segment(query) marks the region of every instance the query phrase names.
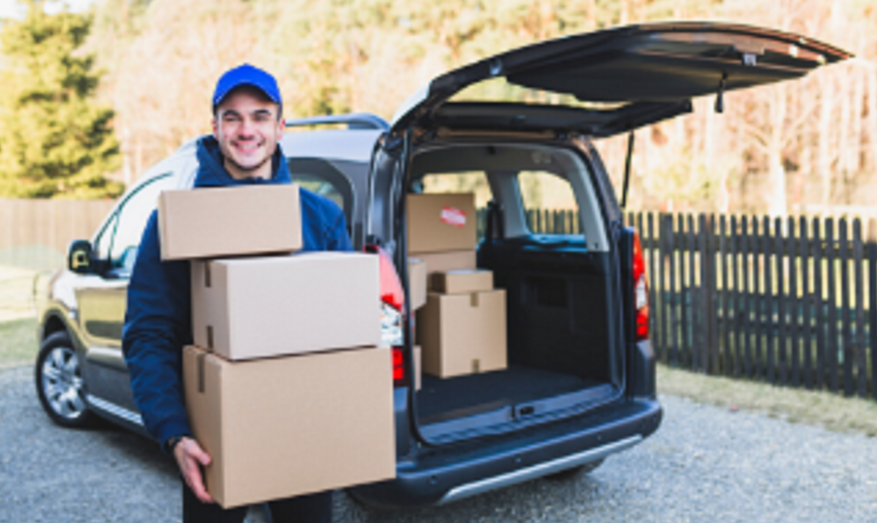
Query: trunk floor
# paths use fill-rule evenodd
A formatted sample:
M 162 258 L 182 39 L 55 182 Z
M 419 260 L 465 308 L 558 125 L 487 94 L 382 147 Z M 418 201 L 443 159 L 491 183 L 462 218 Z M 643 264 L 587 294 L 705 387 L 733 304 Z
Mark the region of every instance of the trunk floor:
M 583 390 L 604 383 L 585 379 L 572 375 L 526 367 L 512 366 L 505 370 L 443 379 L 424 374 L 422 376 L 422 388 L 416 394 L 418 417 L 418 423 L 425 425 L 478 414 L 517 404 Z

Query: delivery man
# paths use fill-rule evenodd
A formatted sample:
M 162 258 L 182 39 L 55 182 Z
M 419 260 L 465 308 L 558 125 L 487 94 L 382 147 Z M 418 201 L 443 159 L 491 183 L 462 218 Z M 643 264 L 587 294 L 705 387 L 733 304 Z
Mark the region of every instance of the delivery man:
M 189 261 L 160 261 L 157 212 L 153 212 L 145 229 L 128 289 L 126 318 L 123 333 L 123 350 L 130 373 L 133 395 L 149 433 L 160 442 L 163 450 L 175 456 L 183 481 L 183 518 L 185 522 L 243 522 L 248 507 L 225 510 L 215 503 L 204 487 L 202 468 L 211 462 L 211 458 L 193 437 L 184 403 L 181 375 L 181 352 L 184 345 L 192 343 Z M 269 73 L 246 64 L 226 72 L 218 81 L 213 97 L 213 133 L 197 140 L 198 171 L 194 184 L 196 189 L 257 184 L 285 184 L 291 182 L 290 172 L 278 142 L 284 133 L 285 122 L 282 116 L 282 101 L 276 81 Z M 303 250 L 352 250 L 343 212 L 335 203 L 326 198 L 303 189 L 300 194 Z M 331 491 L 269 503 L 273 522 L 331 522 Z

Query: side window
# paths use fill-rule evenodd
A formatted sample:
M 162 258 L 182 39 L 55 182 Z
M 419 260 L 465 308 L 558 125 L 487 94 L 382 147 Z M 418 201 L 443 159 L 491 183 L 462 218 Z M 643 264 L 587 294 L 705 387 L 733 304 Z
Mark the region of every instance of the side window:
M 573 189 L 569 182 L 565 179 L 552 173 L 541 171 L 520 171 L 517 176 L 520 194 L 530 232 L 541 234 L 572 234 L 581 232 L 580 221 L 578 217 L 578 207 Z
M 109 261 L 110 269 L 128 273 L 133 267 L 140 241 L 148 219 L 157 205 L 158 197 L 161 191 L 176 188 L 171 172 L 157 177 L 137 187 L 129 193 L 117 208 L 112 219 L 107 222 L 95 243 L 95 251 L 98 257 Z
M 292 181 L 302 187 L 315 193 L 326 197 L 338 204 L 344 212 L 348 227 L 352 227 L 352 217 L 354 213 L 354 195 L 351 183 L 344 174 L 329 163 L 322 160 L 310 159 L 292 159 L 288 162 Z

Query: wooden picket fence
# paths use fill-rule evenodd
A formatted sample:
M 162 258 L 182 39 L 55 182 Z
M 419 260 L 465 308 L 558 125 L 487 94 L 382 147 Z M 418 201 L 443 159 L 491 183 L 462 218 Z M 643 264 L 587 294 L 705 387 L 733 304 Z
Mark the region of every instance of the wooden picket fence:
M 868 222 L 868 239 L 863 236 L 863 224 L 859 219 L 831 218 L 781 218 L 694 214 L 629 213 L 624 220 L 638 230 L 646 259 L 651 309 L 651 340 L 660 362 L 709 374 L 762 381 L 777 385 L 813 389 L 877 399 L 874 377 L 877 373 L 877 220 Z M 533 233 L 579 234 L 581 228 L 573 210 L 529 210 L 526 218 Z M 479 235 L 483 234 L 485 213 L 479 210 Z
M 849 396 L 877 398 L 877 356 L 877 223 L 870 221 L 867 242 L 860 219 L 780 218 L 762 217 L 639 213 L 626 216 L 627 223 L 638 230 L 646 257 L 651 309 L 651 340 L 661 362 L 705 373 L 758 380 L 778 385 L 827 390 Z

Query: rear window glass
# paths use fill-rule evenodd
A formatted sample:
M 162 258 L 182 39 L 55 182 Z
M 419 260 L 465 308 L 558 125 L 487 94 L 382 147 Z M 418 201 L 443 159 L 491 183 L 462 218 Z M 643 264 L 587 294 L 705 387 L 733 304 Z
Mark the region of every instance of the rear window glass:
M 533 233 L 552 234 L 573 234 L 581 232 L 578 217 L 578 207 L 573 189 L 568 181 L 552 173 L 541 171 L 522 171 L 517 174 L 520 193 L 529 228 Z
M 485 172 L 481 171 L 470 171 L 468 172 L 440 173 L 431 173 L 424 176 L 414 188 L 415 192 L 421 192 L 425 194 L 448 193 L 475 193 L 476 208 L 483 209 L 492 198 L 490 189 Z
M 305 159 L 295 158 L 288 161 L 291 176 L 291 180 L 307 190 L 326 197 L 336 203 L 344 212 L 348 227 L 350 230 L 354 213 L 355 197 L 352 184 L 345 174 L 326 161 L 315 159 Z

